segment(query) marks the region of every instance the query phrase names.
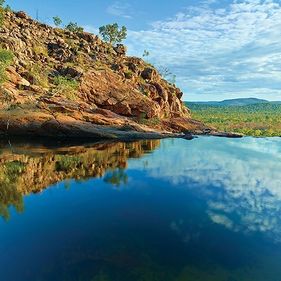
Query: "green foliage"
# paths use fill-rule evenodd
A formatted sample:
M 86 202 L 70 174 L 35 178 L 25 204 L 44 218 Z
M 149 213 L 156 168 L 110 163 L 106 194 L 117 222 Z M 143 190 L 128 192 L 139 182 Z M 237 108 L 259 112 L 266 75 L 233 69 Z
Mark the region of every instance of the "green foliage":
M 110 24 L 103 26 L 99 28 L 99 32 L 102 37 L 104 41 L 109 42 L 110 44 L 114 45 L 123 41 L 127 36 L 127 28 L 124 26 L 122 26 L 119 30 L 119 25 L 116 23 L 112 24 Z
M 75 100 L 77 98 L 76 94 L 79 87 L 79 82 L 76 80 L 72 78 L 65 76 L 56 76 L 53 81 L 54 85 L 56 85 L 55 89 L 52 91 L 56 94 L 63 95 L 69 99 L 71 100 Z
M 133 75 L 133 72 L 130 70 L 126 71 L 124 74 L 126 79 L 132 79 Z
M 144 49 L 143 56 L 144 57 L 148 57 L 150 55 L 149 51 L 145 50 Z
M 3 24 L 4 20 L 4 16 L 2 8 L 0 6 L 0 28 Z
M 74 33 L 82 33 L 84 31 L 83 27 L 78 26 L 78 24 L 73 22 L 71 22 L 65 27 L 66 29 L 67 30 Z
M 0 0 L 0 28 L 3 24 L 4 20 L 4 10 L 3 6 L 5 2 L 5 0 Z
M 56 16 L 54 16 L 53 19 L 54 24 L 57 28 L 58 27 L 62 24 L 62 21 L 60 17 Z
M 6 78 L 5 71 L 8 66 L 12 63 L 13 59 L 13 54 L 12 52 L 8 50 L 0 49 L 0 86 L 4 81 L 5 83 Z
M 8 50 L 0 49 L 0 64 L 9 65 L 12 61 L 14 56 L 12 52 Z
M 81 159 L 78 157 L 74 156 L 60 155 L 62 156 L 58 156 L 56 164 L 56 171 L 66 172 L 70 172 L 74 170 L 81 164 Z
M 187 107 L 191 109 L 193 118 L 201 121 L 208 125 L 212 126 L 219 130 L 229 132 L 235 132 L 250 136 L 264 137 L 281 136 L 281 105 L 268 103 L 262 104 L 256 104 L 244 106 L 222 106 L 208 105 L 190 104 L 186 103 Z
M 118 187 L 122 184 L 126 185 L 128 182 L 128 178 L 127 174 L 126 174 L 124 169 L 118 169 L 112 172 L 107 174 L 104 179 L 105 182 L 116 186 Z
M 18 212 L 23 212 L 23 202 L 22 195 L 18 192 L 17 187 L 17 182 L 19 178 L 25 169 L 25 164 L 19 161 L 14 161 L 6 163 L 0 167 L 0 216 L 7 220 L 9 219 L 9 209 L 8 211 L 9 206 L 14 206 Z
M 36 64 L 28 66 L 29 74 L 33 79 L 33 84 L 35 84 L 43 88 L 49 88 L 49 77 L 48 79 L 49 72 L 42 66 L 38 64 Z
M 6 5 L 5 10 L 7 12 L 12 12 L 12 8 L 8 5 Z
M 41 45 L 37 44 L 39 45 L 34 45 L 33 48 L 34 53 L 37 55 L 45 55 L 43 56 L 47 57 L 49 56 L 48 51 L 48 49 L 43 45 Z
M 138 123 L 149 126 L 156 126 L 160 124 L 161 124 L 161 120 L 157 117 L 151 118 L 147 118 L 147 115 L 144 113 L 142 113 L 138 116 L 137 121 Z

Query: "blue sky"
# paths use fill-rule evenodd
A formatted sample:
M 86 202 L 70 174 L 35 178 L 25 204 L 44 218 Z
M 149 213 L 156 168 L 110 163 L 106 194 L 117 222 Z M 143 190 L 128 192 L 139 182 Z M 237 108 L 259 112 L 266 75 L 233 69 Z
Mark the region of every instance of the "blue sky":
M 184 91 L 184 100 L 218 100 L 241 97 L 255 97 L 273 100 L 281 100 L 281 1 L 273 0 L 178 0 L 174 1 L 166 0 L 157 1 L 149 0 L 71 0 L 8 0 L 6 1 L 14 10 L 26 10 L 33 18 L 38 10 L 40 20 L 50 24 L 53 15 L 59 15 L 65 23 L 73 21 L 84 27 L 89 31 L 96 32 L 99 26 L 109 23 L 116 22 L 126 25 L 129 31 L 126 42 L 130 55 L 141 56 L 145 49 L 151 53 L 147 60 L 159 67 L 166 67 L 176 75 L 177 85 Z

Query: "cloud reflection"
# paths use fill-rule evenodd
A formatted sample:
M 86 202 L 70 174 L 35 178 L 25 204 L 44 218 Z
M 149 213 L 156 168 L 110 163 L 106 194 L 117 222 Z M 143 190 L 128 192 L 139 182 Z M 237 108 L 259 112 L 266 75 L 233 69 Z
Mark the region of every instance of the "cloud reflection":
M 245 138 L 241 140 L 206 138 L 202 137 L 191 142 L 180 140 L 166 140 L 162 142 L 161 148 L 151 155 L 144 157 L 143 161 L 147 162 L 145 168 L 141 162 L 131 161 L 130 168 L 146 169 L 149 176 L 166 180 L 175 186 L 188 189 L 207 202 L 207 213 L 212 222 L 223 225 L 227 228 L 236 231 L 241 231 L 246 233 L 261 232 L 271 236 L 276 241 L 281 242 L 281 160 L 281 138 L 263 139 Z

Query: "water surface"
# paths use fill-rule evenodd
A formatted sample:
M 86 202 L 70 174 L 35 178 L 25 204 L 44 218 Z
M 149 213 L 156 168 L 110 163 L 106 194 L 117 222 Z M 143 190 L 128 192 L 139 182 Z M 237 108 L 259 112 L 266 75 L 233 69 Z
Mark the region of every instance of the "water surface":
M 0 153 L 0 251 L 0 280 L 9 281 L 195 281 L 281 281 L 281 140 L 277 138 L 267 139 L 246 138 L 237 140 L 207 137 L 203 137 L 190 141 L 176 139 L 145 141 L 130 143 L 98 143 L 83 145 L 71 145 L 57 144 L 51 145 L 2 142 Z

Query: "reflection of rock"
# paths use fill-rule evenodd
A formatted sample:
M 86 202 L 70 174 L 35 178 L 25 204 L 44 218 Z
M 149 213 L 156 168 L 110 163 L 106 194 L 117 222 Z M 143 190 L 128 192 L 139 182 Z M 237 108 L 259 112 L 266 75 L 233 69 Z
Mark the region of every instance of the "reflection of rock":
M 112 171 L 113 175 L 111 179 L 107 178 L 107 183 L 117 184 L 118 179 L 125 184 L 126 178 L 123 172 L 119 175 L 116 171 L 123 171 L 127 166 L 127 159 L 140 157 L 145 153 L 155 149 L 159 144 L 158 140 L 143 141 L 127 143 L 101 143 L 85 146 L 58 147 L 54 148 L 47 148 L 43 146 L 17 146 L 13 148 L 13 153 L 8 149 L 2 149 L 0 156 L 0 213 L 8 218 L 7 206 L 11 205 L 16 206 L 17 210 L 22 210 L 22 195 L 39 192 L 49 186 L 64 180 L 71 179 L 86 179 L 92 177 L 100 177 L 104 175 L 107 170 Z

